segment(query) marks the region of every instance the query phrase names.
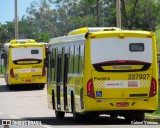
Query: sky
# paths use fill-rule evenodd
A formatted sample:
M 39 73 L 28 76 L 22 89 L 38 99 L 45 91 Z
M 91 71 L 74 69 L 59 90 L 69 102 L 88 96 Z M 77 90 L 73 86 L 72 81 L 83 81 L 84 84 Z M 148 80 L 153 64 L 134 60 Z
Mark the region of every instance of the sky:
M 1 24 L 5 24 L 6 21 L 13 21 L 15 16 L 15 11 L 13 10 L 15 10 L 14 6 L 15 0 L 0 0 L 0 22 Z M 21 19 L 23 15 L 27 15 L 26 11 L 27 7 L 30 7 L 30 3 L 34 2 L 32 1 L 38 1 L 36 0 L 17 0 L 18 12 L 18 18 Z

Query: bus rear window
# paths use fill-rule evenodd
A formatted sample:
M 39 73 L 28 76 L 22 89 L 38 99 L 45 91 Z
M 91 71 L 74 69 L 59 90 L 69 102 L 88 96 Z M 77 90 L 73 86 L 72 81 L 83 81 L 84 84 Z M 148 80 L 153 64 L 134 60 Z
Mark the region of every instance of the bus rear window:
M 31 50 L 31 54 L 39 54 L 39 50 Z
M 144 44 L 142 43 L 133 43 L 129 44 L 129 50 L 132 52 L 143 52 L 144 50 Z

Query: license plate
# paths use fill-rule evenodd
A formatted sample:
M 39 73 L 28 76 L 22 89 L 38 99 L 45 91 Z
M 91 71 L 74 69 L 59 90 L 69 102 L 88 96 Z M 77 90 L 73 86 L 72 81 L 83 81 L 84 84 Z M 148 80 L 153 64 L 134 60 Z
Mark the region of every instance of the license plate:
M 25 82 L 32 82 L 32 80 L 25 80 Z
M 129 103 L 127 102 L 117 102 L 116 105 L 118 107 L 128 107 L 129 105 Z

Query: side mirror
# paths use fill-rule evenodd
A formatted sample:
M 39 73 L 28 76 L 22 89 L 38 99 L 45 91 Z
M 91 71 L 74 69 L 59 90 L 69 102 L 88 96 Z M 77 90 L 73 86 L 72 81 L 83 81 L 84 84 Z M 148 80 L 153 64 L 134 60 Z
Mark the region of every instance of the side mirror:
M 5 52 L 1 53 L 1 59 L 4 59 L 5 54 L 3 53 Z
M 51 53 L 52 52 L 48 51 L 46 52 L 46 56 L 50 55 Z

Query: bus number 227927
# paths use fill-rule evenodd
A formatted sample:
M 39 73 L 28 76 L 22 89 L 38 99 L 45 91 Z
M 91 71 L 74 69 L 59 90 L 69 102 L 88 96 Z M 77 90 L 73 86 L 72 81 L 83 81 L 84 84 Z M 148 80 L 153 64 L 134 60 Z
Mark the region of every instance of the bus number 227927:
M 129 80 L 142 79 L 149 79 L 150 74 L 129 74 L 128 77 Z

